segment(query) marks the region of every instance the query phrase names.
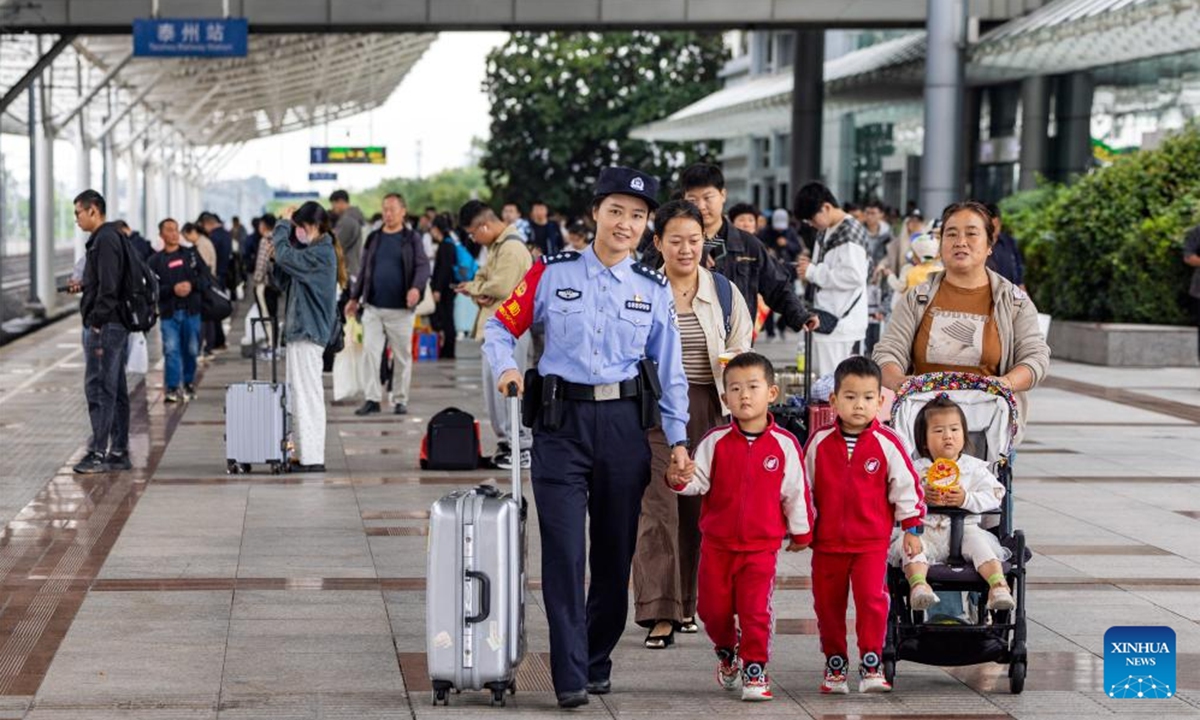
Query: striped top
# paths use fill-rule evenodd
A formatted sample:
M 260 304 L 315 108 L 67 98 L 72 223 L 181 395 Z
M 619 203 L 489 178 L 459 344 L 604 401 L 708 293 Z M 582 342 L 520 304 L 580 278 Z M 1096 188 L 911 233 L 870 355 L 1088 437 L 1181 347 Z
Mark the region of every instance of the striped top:
M 842 430 L 842 436 L 846 443 L 849 457 L 853 457 L 854 450 L 859 438 L 859 434 L 849 434 Z
M 684 371 L 688 381 L 692 384 L 702 385 L 715 383 L 710 359 L 708 354 L 707 339 L 699 320 L 694 313 L 678 314 L 678 322 L 681 338 L 682 356 Z

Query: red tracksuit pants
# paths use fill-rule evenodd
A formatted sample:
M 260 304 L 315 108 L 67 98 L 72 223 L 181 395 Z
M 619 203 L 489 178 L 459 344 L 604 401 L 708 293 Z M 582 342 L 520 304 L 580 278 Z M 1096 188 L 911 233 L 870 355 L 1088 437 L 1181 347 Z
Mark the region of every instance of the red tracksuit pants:
M 765 665 L 768 661 L 774 628 L 773 595 L 778 550 L 742 552 L 724 550 L 702 542 L 698 575 L 698 592 L 697 613 L 716 648 L 734 649 L 740 646 L 739 655 L 746 663 L 757 662 Z
M 881 655 L 885 639 L 890 600 L 886 584 L 888 548 L 876 551 L 857 553 L 847 553 L 814 551 L 812 558 L 812 586 L 822 652 L 827 658 L 836 655 L 848 657 L 846 613 L 849 593 L 853 591 L 856 617 L 855 622 L 860 659 L 870 653 Z

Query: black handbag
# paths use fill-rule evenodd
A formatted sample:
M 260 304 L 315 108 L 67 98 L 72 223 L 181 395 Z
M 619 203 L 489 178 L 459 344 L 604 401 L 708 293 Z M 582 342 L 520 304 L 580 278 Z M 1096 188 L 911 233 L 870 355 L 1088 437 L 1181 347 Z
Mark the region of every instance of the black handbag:
M 813 308 L 812 312 L 819 318 L 820 325 L 813 331 L 822 334 L 831 334 L 837 326 L 840 320 L 848 316 L 862 298 L 861 292 L 850 305 L 848 309 L 840 316 L 835 315 L 828 311 L 817 308 Z
M 201 290 L 201 314 L 202 320 L 219 322 L 231 317 L 233 310 L 233 306 L 228 292 L 217 287 L 211 282 L 207 282 Z

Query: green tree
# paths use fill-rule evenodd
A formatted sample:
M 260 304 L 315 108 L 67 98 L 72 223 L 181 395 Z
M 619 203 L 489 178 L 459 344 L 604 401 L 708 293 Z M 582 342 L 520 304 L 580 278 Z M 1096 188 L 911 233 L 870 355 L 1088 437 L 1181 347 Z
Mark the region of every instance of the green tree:
M 710 157 L 714 149 L 705 144 L 654 144 L 628 138 L 631 128 L 665 117 L 719 89 L 718 73 L 727 56 L 720 33 L 638 32 L 603 33 L 565 32 L 518 32 L 490 54 L 484 86 L 491 100 L 491 133 L 482 165 L 496 199 L 513 200 L 527 207 L 533 199 L 542 199 L 555 209 L 579 215 L 589 210 L 592 186 L 601 168 L 615 163 L 635 167 L 657 176 L 666 185 L 674 182 L 683 166 Z
M 1026 281 L 1040 310 L 1068 320 L 1162 324 L 1185 324 L 1184 301 L 1191 270 L 1182 263 L 1182 241 L 1186 231 L 1200 220 L 1200 125 L 1193 124 L 1163 142 L 1159 148 L 1118 156 L 1110 167 L 1097 169 L 1068 186 L 1049 185 L 1017 195 L 1002 203 L 1006 224 L 1021 242 L 1027 261 Z

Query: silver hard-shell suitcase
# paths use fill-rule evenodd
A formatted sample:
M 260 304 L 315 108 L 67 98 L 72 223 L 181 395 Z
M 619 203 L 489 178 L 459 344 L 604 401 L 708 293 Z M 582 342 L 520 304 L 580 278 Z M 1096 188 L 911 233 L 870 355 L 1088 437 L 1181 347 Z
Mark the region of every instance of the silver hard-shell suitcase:
M 227 468 L 229 474 L 249 471 L 253 465 L 267 465 L 275 475 L 287 469 L 288 445 L 290 426 L 287 385 L 278 381 L 276 348 L 272 347 L 271 382 L 257 380 L 257 353 L 252 358 L 252 380 L 227 386 L 225 402 L 225 433 Z M 258 318 L 251 321 L 252 346 L 257 347 L 254 331 L 258 323 L 274 322 L 273 318 Z M 271 336 L 278 337 L 277 327 Z
M 525 517 L 521 487 L 519 428 L 520 405 L 514 385 L 510 387 L 508 403 L 513 444 L 512 493 L 502 494 L 495 486 L 482 486 L 449 494 L 434 503 L 430 515 L 426 610 L 428 668 L 434 691 L 434 703 L 448 704 L 449 691 L 489 689 L 493 704 L 505 705 L 505 692 L 516 693 L 515 672 L 525 653 L 524 611 L 525 569 Z

